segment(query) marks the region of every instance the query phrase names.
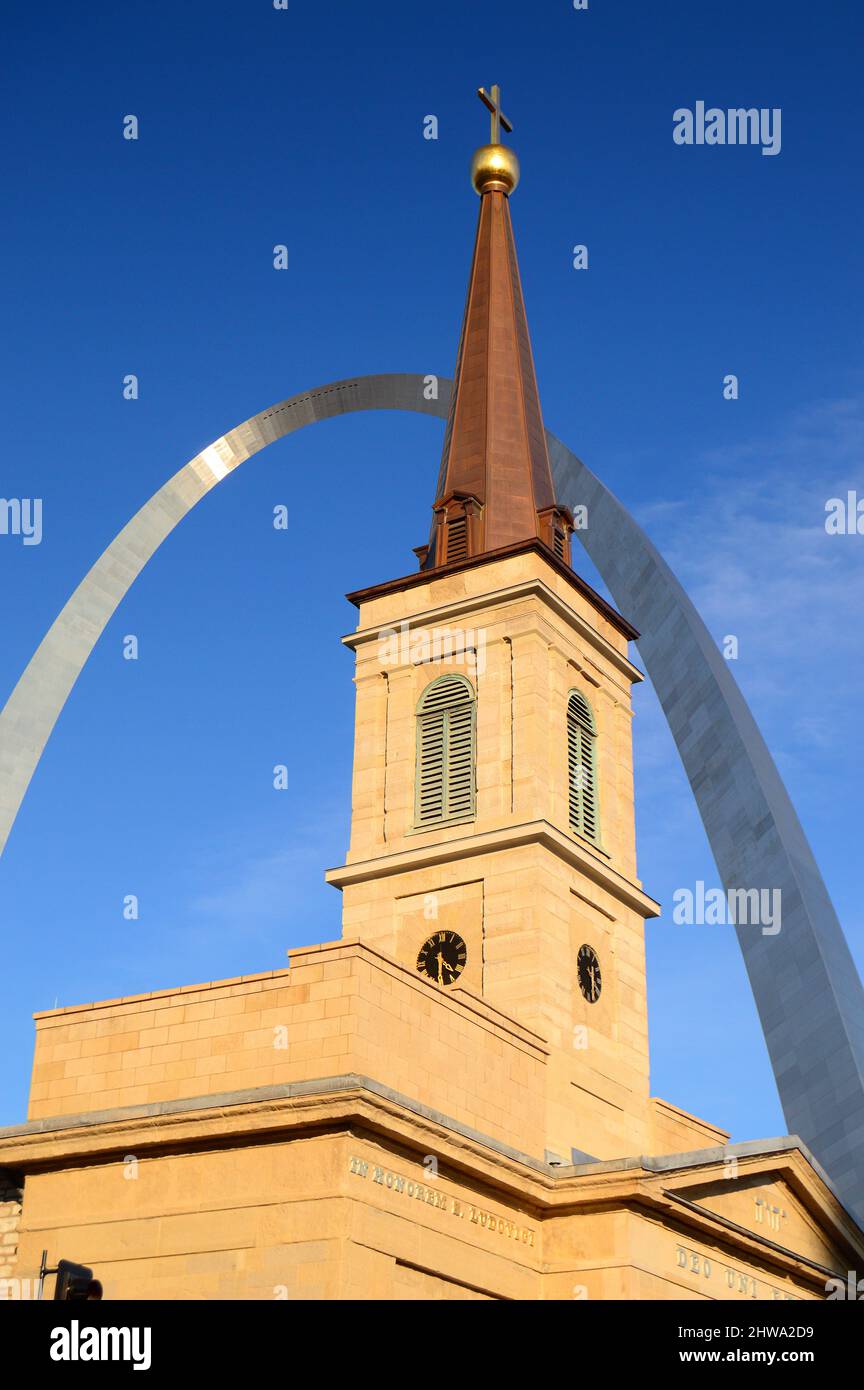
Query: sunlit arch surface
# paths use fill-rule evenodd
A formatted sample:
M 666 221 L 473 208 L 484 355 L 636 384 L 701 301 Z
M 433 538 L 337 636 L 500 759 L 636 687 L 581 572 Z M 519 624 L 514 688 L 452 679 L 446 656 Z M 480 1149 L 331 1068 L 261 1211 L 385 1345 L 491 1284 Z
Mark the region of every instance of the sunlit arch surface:
M 631 515 L 570 450 L 550 434 L 548 440 L 559 502 L 588 508 L 588 528 L 577 533 L 622 612 L 642 631 L 638 646 L 684 763 L 724 886 L 780 889 L 783 927 L 778 935 L 763 935 L 757 926 L 737 930 L 789 1130 L 801 1136 L 827 1172 L 847 1206 L 864 1221 L 864 991 L 814 857 L 766 745 L 726 663 L 681 585 Z M 425 376 L 390 374 L 340 381 L 285 400 L 231 430 L 189 461 L 135 514 L 85 576 L 38 647 L 0 715 L 0 854 L 55 722 L 98 638 L 138 574 L 178 522 L 226 475 L 265 446 L 311 423 L 360 410 L 403 409 L 446 418 L 451 383 L 438 378 L 438 399 L 427 399 Z
M 381 408 L 415 410 L 438 416 L 446 413 L 450 382 L 441 382 L 442 400 L 425 400 L 422 378 L 409 375 L 366 376 L 333 383 L 284 400 L 250 418 L 203 449 L 167 481 L 130 520 L 101 555 L 69 599 L 30 660 L 0 716 L 0 855 L 5 845 L 27 788 L 60 712 L 104 628 L 135 579 L 175 526 L 228 474 L 267 445 L 310 424 L 344 414 Z

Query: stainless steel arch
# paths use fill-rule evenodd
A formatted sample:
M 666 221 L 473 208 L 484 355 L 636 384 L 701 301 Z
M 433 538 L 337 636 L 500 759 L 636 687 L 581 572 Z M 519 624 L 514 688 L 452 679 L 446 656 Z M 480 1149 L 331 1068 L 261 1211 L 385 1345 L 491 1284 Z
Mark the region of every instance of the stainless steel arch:
M 763 738 L 727 664 L 686 593 L 645 533 L 595 475 L 556 438 L 548 436 L 558 500 L 588 507 L 589 528 L 578 533 L 620 610 L 640 629 L 639 650 L 679 750 L 725 889 L 780 889 L 783 925 L 777 935 L 764 935 L 758 926 L 740 925 L 736 929 L 790 1134 L 799 1134 L 825 1169 L 847 1207 L 864 1226 L 864 991 L 847 942 L 799 820 Z
M 446 416 L 450 386 L 446 379 L 440 384 L 441 400 L 426 400 L 423 378 L 412 375 L 381 375 L 340 381 L 289 398 L 254 416 L 211 443 L 173 475 L 127 523 L 87 573 L 40 643 L 0 714 L 0 850 L 2 854 L 27 788 L 60 712 L 104 628 L 139 573 L 174 527 L 222 478 L 267 445 L 307 425 L 342 414 L 371 409 L 402 409 Z
M 725 888 L 779 888 L 782 895 L 782 930 L 774 937 L 743 925 L 737 930 L 790 1132 L 799 1134 L 829 1174 L 846 1205 L 864 1225 L 864 990 L 813 855 L 769 752 L 726 664 L 685 592 L 644 533 L 604 485 L 552 434 L 548 435 L 558 498 L 570 506 L 587 505 L 590 525 L 578 533 L 619 607 L 641 629 L 640 651 L 675 737 Z M 451 383 L 438 378 L 438 399 L 427 399 L 427 377 L 394 374 L 343 380 L 285 400 L 235 428 L 196 455 L 141 508 L 85 576 L 38 647 L 0 715 L 0 854 L 56 719 L 107 622 L 140 571 L 176 524 L 219 480 L 266 445 L 306 425 L 341 414 L 370 409 L 403 409 L 446 417 Z

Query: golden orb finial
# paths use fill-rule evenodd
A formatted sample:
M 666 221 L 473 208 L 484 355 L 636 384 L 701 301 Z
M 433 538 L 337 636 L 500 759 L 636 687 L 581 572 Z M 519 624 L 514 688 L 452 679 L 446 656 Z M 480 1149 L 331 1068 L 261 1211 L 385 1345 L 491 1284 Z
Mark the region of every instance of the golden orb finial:
M 480 147 L 475 151 L 472 159 L 471 176 L 473 185 L 477 193 L 481 195 L 488 191 L 501 191 L 509 195 L 518 184 L 520 173 L 518 158 L 513 150 L 501 144 L 489 144 Z
M 471 170 L 472 184 L 479 195 L 489 191 L 500 191 L 509 195 L 518 184 L 520 172 L 518 159 L 514 151 L 500 143 L 500 130 L 502 125 L 507 132 L 512 132 L 513 126 L 500 108 L 500 88 L 496 83 L 488 94 L 483 88 L 479 88 L 477 94 L 491 114 L 491 134 L 490 143 L 479 148 L 474 153 Z

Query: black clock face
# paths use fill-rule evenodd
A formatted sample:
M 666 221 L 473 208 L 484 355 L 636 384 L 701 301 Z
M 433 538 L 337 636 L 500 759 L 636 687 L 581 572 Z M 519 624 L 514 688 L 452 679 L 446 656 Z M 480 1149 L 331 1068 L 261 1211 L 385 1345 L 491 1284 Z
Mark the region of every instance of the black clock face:
M 584 944 L 580 948 L 578 954 L 578 980 L 581 991 L 586 1000 L 591 1003 L 595 1003 L 599 998 L 602 986 L 602 979 L 599 961 L 596 953 L 591 946 Z
M 439 985 L 447 986 L 453 983 L 461 974 L 467 961 L 467 948 L 464 940 L 453 931 L 443 930 L 433 934 L 421 947 L 417 960 L 417 970 Z

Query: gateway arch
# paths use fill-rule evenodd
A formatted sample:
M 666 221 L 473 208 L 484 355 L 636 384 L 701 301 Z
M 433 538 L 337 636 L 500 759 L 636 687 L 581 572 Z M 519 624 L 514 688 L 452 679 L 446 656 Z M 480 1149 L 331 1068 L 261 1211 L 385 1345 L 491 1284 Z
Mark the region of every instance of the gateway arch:
M 547 434 L 558 501 L 568 507 L 587 506 L 590 526 L 577 533 L 619 608 L 642 632 L 637 645 L 675 739 L 726 891 L 751 888 L 777 890 L 782 894 L 782 930 L 774 936 L 746 924 L 736 928 L 789 1130 L 804 1140 L 859 1223 L 864 1225 L 864 989 L 809 844 L 768 749 L 726 663 L 686 593 L 647 536 L 607 488 L 562 442 Z M 447 418 L 451 383 L 438 377 L 438 399 L 428 400 L 423 390 L 430 377 L 391 373 L 340 381 L 291 397 L 250 418 L 201 451 L 161 487 L 118 534 L 83 579 L 39 645 L 0 714 L 0 850 L 1 854 L 38 761 L 70 691 L 108 621 L 141 570 L 175 526 L 222 478 L 267 445 L 307 425 L 355 411 L 398 408 Z

